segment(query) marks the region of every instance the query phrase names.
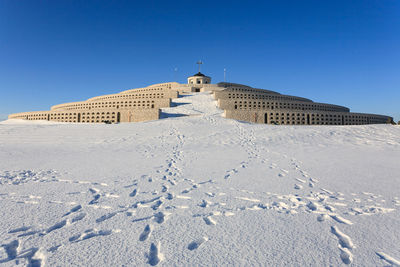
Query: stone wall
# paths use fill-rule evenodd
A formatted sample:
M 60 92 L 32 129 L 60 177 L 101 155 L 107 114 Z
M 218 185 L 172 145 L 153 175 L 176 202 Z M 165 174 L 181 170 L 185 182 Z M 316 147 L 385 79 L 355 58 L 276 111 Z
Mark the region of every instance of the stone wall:
M 324 111 L 347 112 L 351 111 L 348 108 L 340 106 L 322 103 L 296 101 L 280 100 L 282 101 L 272 100 L 268 101 L 264 100 L 251 100 L 247 99 L 243 100 L 237 99 L 218 99 L 218 107 L 222 109 L 229 109 L 233 110 L 237 109 L 244 110 L 264 109 L 271 110 L 281 109 L 300 110 L 313 110 Z
M 390 123 L 392 119 L 391 117 L 380 115 L 359 113 L 341 112 L 331 112 L 309 111 L 278 110 L 271 111 L 262 110 L 224 110 L 224 117 L 228 118 L 256 123 L 263 123 L 285 125 L 352 125 L 375 124 Z
M 277 93 L 272 94 L 267 91 L 262 92 L 262 89 L 255 89 L 259 91 L 256 92 L 252 91 L 245 91 L 248 89 L 239 88 L 241 89 L 229 88 L 228 89 L 220 91 L 215 91 L 214 94 L 214 98 L 217 99 L 239 99 L 246 100 L 244 99 L 271 100 L 278 100 L 297 101 L 313 103 L 311 100 L 304 98 L 293 96 L 277 94 Z
M 9 115 L 9 119 L 38 120 L 43 120 L 59 122 L 82 123 L 102 123 L 108 121 L 112 123 L 125 122 L 139 122 L 144 121 L 155 120 L 159 119 L 160 111 L 159 109 L 131 109 L 127 110 L 113 109 L 95 109 L 88 111 L 48 111 L 30 112 L 18 113 Z
M 171 98 L 175 98 L 179 97 L 179 91 L 171 89 L 179 83 L 165 83 L 149 86 L 149 87 L 124 91 L 120 93 L 100 96 L 91 98 L 85 101 L 66 103 L 53 106 L 50 111 L 26 112 L 8 115 L 10 119 L 37 120 L 42 120 L 62 122 L 83 123 L 99 123 L 108 121 L 113 123 L 126 122 L 138 122 L 159 119 L 160 113 L 160 108 L 171 107 Z
M 161 108 L 170 107 L 171 99 L 167 98 L 163 99 L 143 98 L 139 99 L 138 97 L 134 99 L 98 101 L 93 101 L 75 102 L 63 104 L 58 105 L 51 107 L 51 110 L 87 110 L 105 108 L 127 109 L 132 108 L 136 109 L 137 108 L 141 108 L 145 109 L 150 108 Z
M 228 118 L 257 123 L 279 124 L 292 125 L 358 125 L 369 124 L 392 123 L 393 117 L 373 114 L 353 113 L 346 107 L 336 105 L 321 103 L 316 103 L 308 99 L 294 96 L 282 95 L 278 93 L 266 90 L 252 88 L 242 85 L 226 83 L 220 83 L 219 86 L 224 86 L 225 90 L 213 91 L 214 98 L 217 99 L 217 105 L 224 110 L 224 116 Z

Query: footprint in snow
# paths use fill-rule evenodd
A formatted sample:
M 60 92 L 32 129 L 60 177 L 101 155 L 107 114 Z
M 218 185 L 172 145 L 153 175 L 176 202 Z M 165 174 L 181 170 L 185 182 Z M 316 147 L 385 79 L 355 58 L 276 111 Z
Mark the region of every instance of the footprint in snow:
M 205 200 L 201 200 L 203 201 L 197 206 L 203 207 L 201 208 L 205 208 L 208 207 L 209 203 L 209 202 Z
M 303 186 L 298 184 L 295 184 L 294 188 L 298 190 L 303 188 Z
M 136 196 L 138 191 L 136 190 L 138 189 L 134 189 L 129 195 L 131 197 L 135 197 Z
M 160 252 L 160 243 L 156 244 L 155 243 L 151 243 L 150 250 L 147 256 L 148 260 L 148 262 L 151 266 L 155 266 L 162 261 L 163 257 L 163 256 Z
M 111 212 L 113 213 L 109 213 L 104 215 L 97 219 L 96 218 L 96 223 L 100 223 L 113 217 L 118 213 L 116 212 Z
M 164 185 L 163 185 L 162 188 L 161 192 L 165 193 L 166 191 L 167 193 L 168 187 Z
M 47 234 L 51 232 L 59 229 L 67 225 L 68 221 L 66 220 L 62 220 L 64 221 L 61 221 L 50 227 L 46 230 L 44 234 Z
M 73 218 L 72 217 L 71 223 L 74 223 L 83 219 L 86 215 L 85 213 L 81 213 L 79 214 Z
M 151 207 L 153 210 L 157 210 L 163 203 L 163 201 L 159 200 L 157 202 L 156 200 L 156 204 L 155 202 Z
M 188 249 L 190 250 L 194 250 L 198 248 L 204 243 L 207 241 L 208 241 L 208 237 L 203 237 L 201 238 L 196 240 L 192 242 L 188 245 Z
M 163 213 L 163 212 L 159 212 L 155 214 L 154 217 L 155 222 L 159 223 L 157 224 L 163 224 L 161 223 L 165 222 L 166 218 L 166 214 Z
M 82 207 L 81 205 L 78 205 L 70 209 L 70 211 L 63 215 L 64 216 L 62 217 L 67 216 L 72 213 L 79 211 Z
M 140 241 L 144 241 L 147 240 L 151 233 L 151 227 L 148 223 L 148 225 L 146 225 L 143 231 L 140 235 L 139 239 Z
M 216 225 L 216 223 L 211 216 L 205 216 L 207 217 L 203 217 L 203 219 L 207 225 Z
M 94 194 L 94 198 L 89 202 L 89 205 L 97 204 L 100 197 L 100 194 L 96 194 L 95 196 Z
M 14 240 L 9 243 L 1 246 L 4 248 L 4 249 L 7 255 L 7 259 L 0 260 L 0 263 L 2 263 L 13 260 L 14 259 L 17 257 L 17 251 L 19 247 L 19 242 L 18 240 Z
M 32 228 L 31 226 L 22 226 L 24 227 L 20 227 L 15 229 L 10 230 L 8 233 L 14 233 L 23 232 L 28 230 Z

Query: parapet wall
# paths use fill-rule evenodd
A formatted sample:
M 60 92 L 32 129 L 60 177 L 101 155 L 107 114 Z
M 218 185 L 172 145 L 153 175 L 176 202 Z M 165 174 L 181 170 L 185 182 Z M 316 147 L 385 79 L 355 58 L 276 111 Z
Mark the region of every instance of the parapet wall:
M 238 90 L 230 88 L 228 88 L 228 89 L 220 91 L 214 91 L 214 98 L 217 99 L 246 99 L 279 100 L 297 101 L 313 103 L 311 102 L 314 102 L 308 99 L 294 96 L 293 96 L 277 94 L 272 94 L 267 91 L 262 92 L 262 89 L 255 89 L 259 91 L 245 91 L 248 89 L 242 89 Z
M 264 109 L 273 110 L 279 109 L 302 110 L 330 111 L 341 112 L 349 112 L 350 110 L 345 107 L 323 103 L 295 101 L 283 100 L 279 101 L 273 100 L 269 101 L 261 100 L 253 100 L 227 99 L 218 99 L 218 107 L 222 109 L 227 109 L 234 110 L 238 109 L 241 110 L 245 110 L 252 109 L 250 110 Z
M 271 92 L 235 84 L 220 83 L 219 85 L 224 86 L 225 90 L 213 92 L 214 97 L 217 101 L 219 107 L 224 110 L 225 117 L 249 122 L 275 124 L 300 125 L 358 125 L 369 124 L 392 123 L 393 117 L 373 114 L 353 113 L 346 107 L 336 105 L 321 103 L 316 103 L 308 99 L 294 96 L 283 95 L 275 93 L 271 95 Z
M 278 124 L 283 125 L 353 125 L 378 124 L 390 123 L 393 119 L 387 116 L 372 114 L 355 113 L 345 112 L 331 112 L 309 111 L 276 110 L 268 112 L 261 110 L 224 110 L 224 117 L 228 118 L 256 123 Z
M 108 121 L 112 123 L 127 122 L 139 122 L 144 121 L 155 120 L 159 119 L 160 111 L 159 109 L 149 109 L 145 110 L 139 109 L 122 110 L 118 109 L 95 109 L 93 110 L 80 112 L 66 111 L 50 111 L 30 112 L 18 113 L 9 115 L 9 119 L 38 120 L 43 120 L 59 122 L 82 123 L 103 123 Z
M 170 107 L 171 99 L 167 98 L 165 99 L 143 98 L 139 99 L 114 100 L 102 101 L 93 101 L 75 102 L 63 104 L 56 105 L 50 108 L 53 110 L 86 110 L 104 108 L 127 109 L 133 108 L 135 109 L 140 108 L 144 109 L 151 108 L 161 108 Z
M 180 96 L 177 90 L 171 89 L 179 84 L 177 83 L 165 83 L 150 86 L 145 88 L 127 90 L 117 94 L 104 95 L 91 98 L 85 101 L 66 103 L 52 106 L 50 111 L 27 112 L 8 115 L 10 119 L 39 120 L 44 120 L 62 122 L 89 123 L 114 122 L 112 123 L 125 122 L 135 122 L 159 119 L 160 108 L 171 107 L 171 98 L 176 98 Z
M 150 91 L 144 92 L 134 92 L 122 93 L 106 95 L 99 96 L 88 99 L 87 101 L 102 101 L 115 100 L 136 99 L 147 98 L 151 99 L 174 98 L 178 98 L 179 96 L 178 92 L 174 90 L 166 90 L 168 89 L 162 90 L 156 89 L 156 92 L 152 92 L 153 89 L 150 89 Z

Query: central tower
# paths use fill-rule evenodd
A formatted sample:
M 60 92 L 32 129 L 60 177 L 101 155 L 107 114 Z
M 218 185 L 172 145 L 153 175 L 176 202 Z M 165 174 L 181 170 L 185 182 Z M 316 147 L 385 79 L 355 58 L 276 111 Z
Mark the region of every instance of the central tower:
M 188 77 L 188 84 L 199 85 L 206 84 L 210 84 L 211 82 L 211 77 L 209 77 L 205 75 L 200 72 L 198 72 L 198 73 L 192 76 Z
M 201 61 L 197 61 L 199 62 L 195 63 L 199 65 L 199 71 L 195 75 L 188 77 L 188 84 L 199 85 L 206 84 L 210 84 L 211 82 L 211 77 L 209 77 L 201 73 L 200 71 L 201 65 L 204 63 Z

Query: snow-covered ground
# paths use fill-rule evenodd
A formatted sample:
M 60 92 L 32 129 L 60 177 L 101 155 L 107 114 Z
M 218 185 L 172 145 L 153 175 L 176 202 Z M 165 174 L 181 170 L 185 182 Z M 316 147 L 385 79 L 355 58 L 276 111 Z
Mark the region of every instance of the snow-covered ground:
M 175 107 L 164 109 L 163 119 L 151 122 L 113 125 L 97 124 L 74 124 L 43 122 L 6 121 L 0 123 L 0 252 L 0 265 L 65 266 L 277 266 L 338 266 L 348 264 L 356 266 L 383 266 L 400 264 L 400 127 L 388 125 L 356 126 L 287 126 L 257 125 L 225 119 L 209 93 L 199 93 L 174 100 Z

